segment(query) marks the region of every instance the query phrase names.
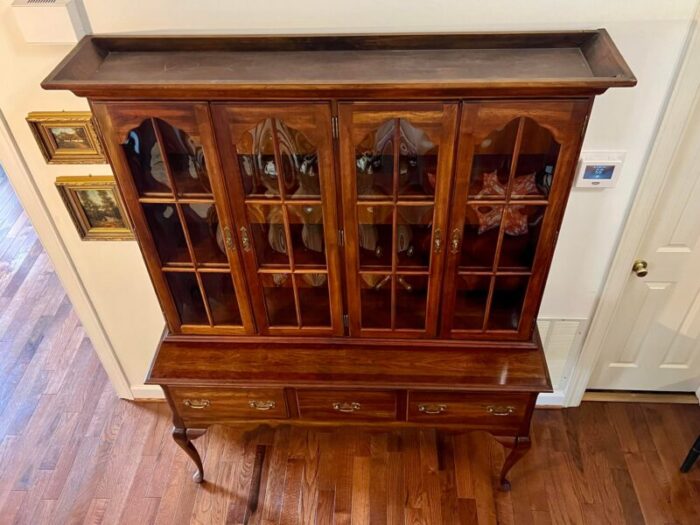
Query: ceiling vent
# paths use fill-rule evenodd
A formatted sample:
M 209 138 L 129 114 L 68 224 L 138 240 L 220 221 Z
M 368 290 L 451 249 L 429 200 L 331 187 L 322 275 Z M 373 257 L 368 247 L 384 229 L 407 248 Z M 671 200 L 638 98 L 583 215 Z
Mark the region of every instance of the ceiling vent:
M 26 42 L 34 44 L 74 44 L 88 32 L 85 28 L 89 27 L 84 18 L 84 9 L 80 0 L 14 0 L 11 7 L 20 30 Z

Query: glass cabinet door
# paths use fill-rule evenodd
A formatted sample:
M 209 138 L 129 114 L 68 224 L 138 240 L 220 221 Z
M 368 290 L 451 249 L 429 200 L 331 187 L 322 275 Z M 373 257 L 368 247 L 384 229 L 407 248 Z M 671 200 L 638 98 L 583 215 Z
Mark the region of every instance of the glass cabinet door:
M 444 286 L 446 291 L 443 303 L 442 335 L 458 338 L 478 338 L 496 334 L 503 338 L 524 339 L 530 338 L 557 233 L 556 226 L 560 223 L 571 182 L 588 102 L 539 102 L 535 107 L 521 103 L 463 104 L 459 155 L 448 243 Z
M 453 147 L 455 136 L 457 107 L 453 104 L 383 104 L 345 103 L 339 105 L 339 113 L 346 269 L 350 334 L 375 337 L 406 336 L 432 337 L 436 334 L 447 215 L 449 206 Z
M 151 104 L 95 103 L 93 109 L 108 138 L 107 145 L 116 173 L 117 179 L 135 226 L 149 270 L 171 331 L 175 333 L 254 333 L 255 329 L 240 263 L 233 239 L 233 225 L 229 223 L 229 208 L 221 180 L 207 105 L 185 103 Z
M 245 105 L 213 104 L 213 111 L 219 147 L 232 199 L 238 237 L 247 271 L 257 321 L 263 333 L 278 335 L 339 335 L 343 334 L 342 311 L 342 294 L 339 277 L 338 229 L 336 223 L 336 204 L 330 108 L 325 104 Z

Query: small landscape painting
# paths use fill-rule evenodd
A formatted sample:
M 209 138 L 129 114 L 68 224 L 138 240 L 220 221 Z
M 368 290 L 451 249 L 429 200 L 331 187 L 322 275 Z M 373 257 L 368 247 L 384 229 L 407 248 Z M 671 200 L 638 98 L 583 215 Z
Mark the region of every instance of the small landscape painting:
M 50 164 L 103 164 L 107 162 L 102 145 L 90 112 L 32 112 L 26 117 L 28 122 L 46 162 Z
M 56 185 L 63 199 L 80 236 L 84 240 L 128 240 L 134 238 L 132 230 L 118 193 L 113 177 L 77 177 L 60 177 L 56 179 Z

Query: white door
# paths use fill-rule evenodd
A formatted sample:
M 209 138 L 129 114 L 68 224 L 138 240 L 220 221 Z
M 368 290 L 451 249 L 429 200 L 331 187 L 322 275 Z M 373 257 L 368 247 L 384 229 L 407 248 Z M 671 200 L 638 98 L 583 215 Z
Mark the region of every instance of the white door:
M 638 259 L 647 262 L 648 274 L 641 269 L 638 276 L 632 269 L 635 260 L 629 260 L 630 275 L 609 326 L 596 367 L 587 388 L 688 392 L 696 392 L 700 386 L 700 90 L 696 84 L 690 112 L 685 122 L 686 127 L 675 147 L 665 183 L 658 195 L 637 255 Z

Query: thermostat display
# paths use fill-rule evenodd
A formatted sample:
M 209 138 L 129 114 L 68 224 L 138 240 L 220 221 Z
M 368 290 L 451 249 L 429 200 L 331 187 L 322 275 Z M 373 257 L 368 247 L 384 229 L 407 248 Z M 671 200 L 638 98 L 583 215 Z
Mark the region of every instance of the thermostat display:
M 576 184 L 577 187 L 600 188 L 614 187 L 624 158 L 624 152 L 586 152 L 581 155 Z
M 589 180 L 611 180 L 615 169 L 617 165 L 605 164 L 599 165 L 588 165 L 586 166 L 583 174 L 583 178 Z

